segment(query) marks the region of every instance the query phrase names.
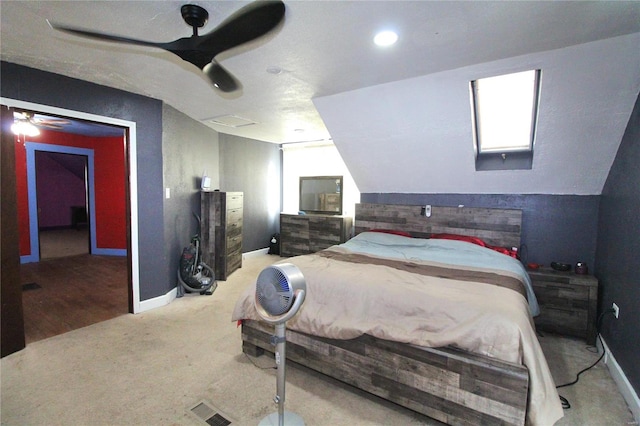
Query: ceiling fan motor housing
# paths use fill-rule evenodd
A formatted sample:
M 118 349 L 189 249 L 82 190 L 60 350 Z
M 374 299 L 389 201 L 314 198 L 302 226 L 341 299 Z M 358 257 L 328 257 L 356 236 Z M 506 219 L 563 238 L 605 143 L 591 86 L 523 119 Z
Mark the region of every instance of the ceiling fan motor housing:
M 186 4 L 181 7 L 181 14 L 185 22 L 194 29 L 194 35 L 198 36 L 197 35 L 197 28 L 201 28 L 207 23 L 209 15 L 207 11 L 203 8 L 197 5 L 191 4 Z

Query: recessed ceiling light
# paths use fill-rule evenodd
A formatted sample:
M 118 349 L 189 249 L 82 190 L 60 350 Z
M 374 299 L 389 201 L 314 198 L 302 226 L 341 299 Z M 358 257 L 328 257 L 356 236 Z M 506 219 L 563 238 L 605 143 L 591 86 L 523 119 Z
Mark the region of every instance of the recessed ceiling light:
M 377 33 L 374 39 L 375 44 L 379 46 L 388 46 L 393 45 L 397 41 L 398 37 L 397 33 L 387 30 Z

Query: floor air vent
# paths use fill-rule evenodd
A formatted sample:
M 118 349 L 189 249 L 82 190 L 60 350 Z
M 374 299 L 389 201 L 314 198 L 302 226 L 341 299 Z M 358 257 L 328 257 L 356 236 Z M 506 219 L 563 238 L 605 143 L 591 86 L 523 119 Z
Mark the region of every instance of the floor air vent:
M 216 413 L 216 414 L 207 420 L 207 423 L 212 426 L 226 426 L 231 424 L 231 422 L 222 416 L 218 413 Z
M 35 282 L 29 282 L 31 283 L 22 284 L 22 290 L 25 291 L 41 289 L 42 287 L 38 284 Z
M 212 426 L 227 426 L 232 424 L 232 420 L 227 416 L 223 414 L 218 410 L 205 401 L 200 402 L 188 411 L 193 415 L 206 424 Z

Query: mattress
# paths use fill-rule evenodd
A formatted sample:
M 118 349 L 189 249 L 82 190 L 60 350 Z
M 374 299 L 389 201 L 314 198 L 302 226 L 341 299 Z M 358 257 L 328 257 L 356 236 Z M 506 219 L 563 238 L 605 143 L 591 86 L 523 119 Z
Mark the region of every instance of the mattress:
M 316 253 L 287 259 L 283 263 L 295 264 L 304 275 L 307 286 L 306 300 L 297 315 L 286 323 L 288 328 L 312 335 L 334 339 L 351 339 L 366 334 L 379 338 L 425 347 L 452 346 L 505 361 L 523 364 L 528 368 L 530 376 L 529 401 L 527 423 L 535 425 L 550 425 L 563 416 L 558 394 L 536 335 L 532 317 L 537 307 L 527 274 L 518 261 L 503 254 L 462 241 L 417 239 L 366 231 L 347 242 Z M 255 282 L 245 290 L 236 304 L 231 320 L 259 319 L 254 306 Z

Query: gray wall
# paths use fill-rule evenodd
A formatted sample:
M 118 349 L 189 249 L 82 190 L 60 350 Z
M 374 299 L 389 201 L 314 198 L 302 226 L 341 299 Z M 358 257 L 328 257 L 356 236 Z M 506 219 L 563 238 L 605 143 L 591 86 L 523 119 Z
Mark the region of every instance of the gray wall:
M 281 207 L 281 157 L 278 145 L 220 133 L 220 191 L 240 191 L 244 193 L 243 226 L 243 244 L 242 249 L 244 253 L 268 247 L 271 235 L 279 231 L 279 215 Z
M 167 258 L 167 249 L 164 244 L 163 199 L 162 176 L 162 105 L 161 101 L 103 86 L 2 61 L 0 65 L 0 93 L 3 97 L 136 122 L 137 132 L 139 236 L 140 299 L 145 300 L 166 294 L 168 288 L 172 286 L 169 281 Z
M 202 175 L 205 170 L 212 181 L 211 184 L 213 188 L 219 187 L 219 137 L 216 131 L 165 104 L 163 108 L 163 136 L 162 141 L 164 188 L 170 189 L 170 199 L 164 199 L 164 233 L 168 270 L 170 279 L 167 291 L 177 285 L 176 271 L 178 268 L 179 260 L 183 247 L 188 246 L 191 238 L 197 231 L 197 220 L 193 213 L 200 215 L 200 192 Z
M 573 264 L 579 261 L 586 262 L 590 268 L 594 267 L 597 235 L 599 196 L 556 195 L 460 194 L 368 194 L 361 194 L 361 202 L 395 204 L 453 206 L 464 205 L 468 207 L 519 209 L 523 210 L 522 243 L 526 245 L 527 253 L 523 252 L 527 262 L 541 263 L 548 266 L 553 261 L 565 262 Z
M 619 319 L 615 319 L 608 314 L 603 321 L 602 333 L 615 358 L 625 373 L 636 393 L 640 393 L 640 323 L 639 319 L 640 305 L 640 278 L 638 258 L 640 251 L 640 97 L 639 95 L 601 196 L 595 272 L 600 281 L 600 310 L 611 308 L 613 301 L 620 307 Z

